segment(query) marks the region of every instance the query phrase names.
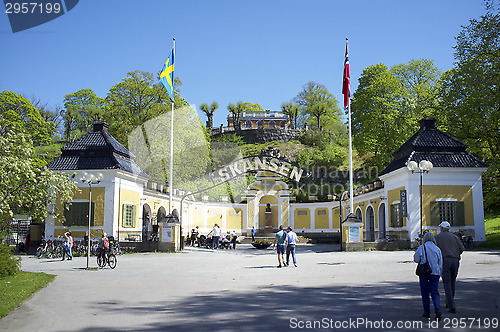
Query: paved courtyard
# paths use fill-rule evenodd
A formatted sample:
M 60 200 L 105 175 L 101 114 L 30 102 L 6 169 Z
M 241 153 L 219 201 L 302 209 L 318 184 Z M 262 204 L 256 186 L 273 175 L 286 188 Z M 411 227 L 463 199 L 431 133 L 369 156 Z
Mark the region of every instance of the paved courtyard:
M 86 257 L 81 257 L 68 261 L 23 257 L 22 269 L 28 271 L 41 271 L 58 275 L 54 281 L 0 321 L 0 331 L 279 331 L 298 330 L 304 327 L 329 328 L 333 330 L 358 330 L 433 331 L 438 330 L 421 317 L 422 309 L 417 278 L 412 260 L 413 251 L 372 252 L 336 252 L 337 247 L 330 245 L 298 245 L 298 267 L 277 268 L 276 254 L 271 250 L 257 250 L 249 245 L 240 245 L 235 251 L 188 248 L 183 253 L 153 253 L 118 256 L 118 264 L 115 270 L 107 268 L 96 271 L 85 271 Z M 500 319 L 500 251 L 471 251 L 463 254 L 457 287 L 457 314 L 444 313 L 440 329 L 459 331 L 494 331 L 491 319 Z M 452 329 L 458 326 L 465 322 L 466 328 Z M 444 293 L 441 285 L 441 299 L 444 305 Z M 91 266 L 97 266 L 93 256 Z M 489 322 L 490 328 L 484 329 Z

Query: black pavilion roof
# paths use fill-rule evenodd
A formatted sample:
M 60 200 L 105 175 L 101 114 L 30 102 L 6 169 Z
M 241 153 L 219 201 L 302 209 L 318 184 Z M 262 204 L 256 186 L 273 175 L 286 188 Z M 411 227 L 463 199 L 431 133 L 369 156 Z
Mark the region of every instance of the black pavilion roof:
M 418 163 L 422 160 L 426 160 L 431 161 L 434 167 L 451 167 L 455 168 L 459 167 L 468 168 L 486 168 L 488 165 L 466 151 L 467 145 L 459 140 L 441 131 L 435 127 L 435 119 L 431 118 L 420 119 L 420 130 L 393 153 L 393 160 L 378 176 L 385 174 L 406 166 L 409 161 L 415 161 Z
M 93 131 L 68 144 L 61 149 L 62 154 L 57 158 L 48 164 L 47 167 L 52 170 L 76 170 L 119 169 L 146 177 L 149 177 L 134 161 L 135 156 L 112 136 L 108 131 L 109 124 L 101 121 L 95 121 L 93 124 Z

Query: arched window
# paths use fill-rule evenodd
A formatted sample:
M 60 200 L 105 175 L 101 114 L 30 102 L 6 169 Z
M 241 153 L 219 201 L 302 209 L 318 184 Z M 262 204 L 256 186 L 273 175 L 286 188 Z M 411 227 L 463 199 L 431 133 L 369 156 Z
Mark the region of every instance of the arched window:
M 245 123 L 245 127 L 247 128 L 251 128 L 252 126 L 252 122 L 249 120 L 248 119 Z
M 276 126 L 275 121 L 270 121 L 269 124 L 269 128 L 276 128 Z

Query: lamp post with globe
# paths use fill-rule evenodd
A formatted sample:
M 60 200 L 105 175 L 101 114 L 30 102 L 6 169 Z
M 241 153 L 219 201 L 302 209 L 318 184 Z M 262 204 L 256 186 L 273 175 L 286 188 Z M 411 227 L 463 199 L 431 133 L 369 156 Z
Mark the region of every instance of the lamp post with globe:
M 91 239 L 90 234 L 91 230 L 92 202 L 92 185 L 95 184 L 99 184 L 102 180 L 103 176 L 101 172 L 96 175 L 92 174 L 84 173 L 81 179 L 80 179 L 83 183 L 87 183 L 89 186 L 89 209 L 88 213 L 89 213 L 88 227 L 87 250 L 87 269 L 89 269 L 90 252 L 91 244 Z
M 420 210 L 420 231 L 419 238 L 421 238 L 423 231 L 423 220 L 422 222 L 423 212 L 422 196 L 423 188 L 423 175 L 424 173 L 428 173 L 433 167 L 433 166 L 432 162 L 425 160 L 421 160 L 417 165 L 417 162 L 413 161 L 408 162 L 407 165 L 408 170 L 412 172 L 412 174 L 416 173 L 420 175 Z

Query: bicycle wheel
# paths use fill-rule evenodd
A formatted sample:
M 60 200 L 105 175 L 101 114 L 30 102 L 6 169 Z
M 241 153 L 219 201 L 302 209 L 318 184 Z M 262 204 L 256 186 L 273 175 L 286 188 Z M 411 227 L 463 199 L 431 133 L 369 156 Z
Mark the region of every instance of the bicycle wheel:
M 105 257 L 104 259 L 102 256 L 98 255 L 97 258 L 97 262 L 98 266 L 102 268 L 105 267 L 106 263 Z
M 43 248 L 37 248 L 36 255 L 37 258 L 41 258 L 43 254 Z
M 108 264 L 112 270 L 113 269 L 116 267 L 117 261 L 116 256 L 114 254 L 110 254 L 112 255 L 109 255 L 108 260 Z

